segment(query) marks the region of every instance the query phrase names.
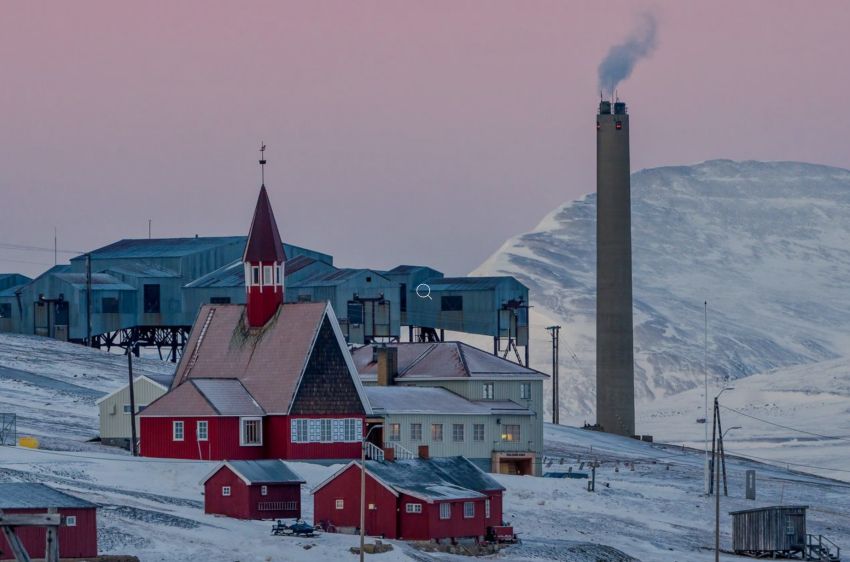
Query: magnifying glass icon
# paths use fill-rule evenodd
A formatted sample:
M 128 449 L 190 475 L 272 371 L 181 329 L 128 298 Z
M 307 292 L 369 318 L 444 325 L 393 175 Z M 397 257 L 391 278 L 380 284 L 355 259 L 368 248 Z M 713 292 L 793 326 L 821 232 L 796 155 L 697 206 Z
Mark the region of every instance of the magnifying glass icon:
M 416 288 L 416 293 L 419 298 L 433 300 L 430 294 L 431 293 L 431 289 L 429 285 L 425 283 L 420 283 Z

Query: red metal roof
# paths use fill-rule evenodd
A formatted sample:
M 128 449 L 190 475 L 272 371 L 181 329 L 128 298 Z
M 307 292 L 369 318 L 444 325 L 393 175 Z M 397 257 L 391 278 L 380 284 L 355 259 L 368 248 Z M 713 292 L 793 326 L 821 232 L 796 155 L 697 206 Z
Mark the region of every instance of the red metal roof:
M 263 184 L 258 198 L 243 258 L 243 262 L 283 263 L 286 259 L 281 238 L 265 186 Z
M 237 379 L 267 414 L 286 414 L 311 351 L 316 336 L 326 313 L 327 303 L 293 303 L 280 306 L 276 315 L 263 328 L 248 328 L 244 305 L 205 305 L 201 309 L 175 376 L 171 391 L 144 410 L 143 415 L 154 416 L 219 415 L 193 384 L 184 384 L 192 379 Z

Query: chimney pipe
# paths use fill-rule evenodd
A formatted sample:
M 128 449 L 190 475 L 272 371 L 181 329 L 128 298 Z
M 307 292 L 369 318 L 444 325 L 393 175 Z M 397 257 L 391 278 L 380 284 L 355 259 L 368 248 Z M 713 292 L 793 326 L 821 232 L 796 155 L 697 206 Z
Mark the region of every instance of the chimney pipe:
M 426 445 L 420 445 L 418 448 L 418 457 L 421 459 L 429 459 L 429 447 Z
M 377 382 L 379 386 L 390 386 L 394 384 L 395 379 L 398 374 L 398 348 L 391 346 L 382 346 L 377 349 Z

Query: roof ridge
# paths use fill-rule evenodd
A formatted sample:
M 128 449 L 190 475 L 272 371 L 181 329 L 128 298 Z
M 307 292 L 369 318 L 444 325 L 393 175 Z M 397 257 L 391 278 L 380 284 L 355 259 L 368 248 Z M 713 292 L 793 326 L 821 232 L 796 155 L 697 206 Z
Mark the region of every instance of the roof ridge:
M 461 342 L 454 342 L 455 345 L 458 351 L 459 356 L 464 369 L 464 370 L 469 378 L 472 374 L 469 368 Z
M 430 343 L 427 348 L 408 365 L 404 370 L 399 372 L 399 376 L 403 376 L 419 363 L 429 354 L 436 348 L 437 344 L 435 343 Z

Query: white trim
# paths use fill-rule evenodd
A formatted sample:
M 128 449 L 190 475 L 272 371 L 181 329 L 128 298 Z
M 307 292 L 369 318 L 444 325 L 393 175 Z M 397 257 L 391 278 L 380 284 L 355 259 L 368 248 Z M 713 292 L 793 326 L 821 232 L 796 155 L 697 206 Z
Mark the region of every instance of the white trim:
M 325 301 L 325 308 L 323 316 L 317 324 L 312 339 L 311 343 L 306 354 L 301 368 L 296 386 L 290 398 L 288 407 L 285 415 L 291 415 L 291 409 L 299 391 L 307 365 L 312 355 L 317 339 L 320 330 L 325 318 L 329 318 L 331 326 L 336 336 L 338 344 L 348 367 L 350 377 L 353 382 L 362 406 L 367 417 L 373 415 L 371 406 L 361 381 L 359 373 L 356 368 L 343 335 L 337 318 L 333 310 L 329 301 Z
M 231 497 L 232 493 L 232 489 L 231 486 L 222 486 L 221 489 L 221 496 L 224 497 Z
M 145 375 L 140 375 L 134 379 L 134 384 L 139 382 L 145 380 L 167 393 L 170 389 L 152 379 Z M 129 383 L 124 385 L 120 388 L 116 390 L 111 393 L 104 396 L 95 401 L 95 405 L 98 405 L 107 400 L 115 396 L 125 390 L 129 388 Z
M 68 527 L 76 527 L 77 525 L 77 516 L 66 516 L 65 519 L 65 526 Z
M 185 441 L 185 420 L 173 420 L 172 423 L 172 442 L 180 442 Z M 181 436 L 179 439 L 176 437 L 176 433 L 177 424 L 180 424 L 181 432 Z
M 246 447 L 256 447 L 263 446 L 264 439 L 263 430 L 263 417 L 259 416 L 239 416 L 239 445 Z M 244 439 L 245 436 L 243 430 L 244 428 L 243 423 L 249 421 L 256 421 L 260 423 L 258 425 L 259 443 L 246 443 Z

